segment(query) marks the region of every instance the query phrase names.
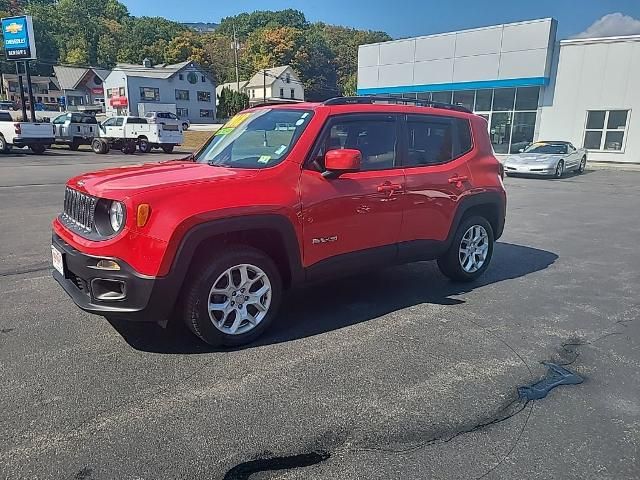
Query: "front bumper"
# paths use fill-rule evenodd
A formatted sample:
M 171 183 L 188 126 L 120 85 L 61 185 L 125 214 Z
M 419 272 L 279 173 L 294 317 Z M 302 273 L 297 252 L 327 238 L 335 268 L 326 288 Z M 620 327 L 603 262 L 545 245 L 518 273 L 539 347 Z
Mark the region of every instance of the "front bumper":
M 52 238 L 52 245 L 63 254 L 64 275 L 53 269 L 53 276 L 79 308 L 90 313 L 112 318 L 121 318 L 127 320 L 157 322 L 166 320 L 172 311 L 172 296 L 164 294 L 166 280 L 139 274 L 131 267 L 120 259 L 108 258 L 117 262 L 120 266 L 120 270 L 100 270 L 95 268 L 98 261 L 108 257 L 94 257 L 82 253 L 54 234 Z M 104 284 L 121 286 L 121 299 L 99 299 L 99 292 L 104 293 Z
M 504 170 L 507 175 L 528 175 L 551 176 L 555 174 L 556 165 L 543 164 L 539 165 L 531 164 L 533 165 L 525 164 L 514 164 L 504 163 Z

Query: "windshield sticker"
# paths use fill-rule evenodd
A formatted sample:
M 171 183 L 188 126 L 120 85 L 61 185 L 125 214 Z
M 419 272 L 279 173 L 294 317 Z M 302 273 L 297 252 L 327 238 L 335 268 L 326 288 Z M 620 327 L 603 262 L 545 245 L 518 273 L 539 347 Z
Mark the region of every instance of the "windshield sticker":
M 228 134 L 244 122 L 248 118 L 253 114 L 251 113 L 245 113 L 241 114 L 238 114 L 233 117 L 216 132 L 215 136 L 222 135 L 226 135 Z
M 294 124 L 297 126 L 299 126 L 303 124 L 305 120 L 301 118 L 302 119 L 300 119 Z
M 226 127 L 218 130 L 215 134 L 217 136 L 226 135 L 230 133 L 230 132 L 234 130 L 234 128 L 230 128 Z
M 257 161 L 258 163 L 262 163 L 264 164 L 268 163 L 271 158 L 271 156 L 269 155 L 261 155 Z
M 302 117 L 300 118 L 305 119 L 309 114 L 310 113 L 306 112 L 300 116 Z
M 287 146 L 285 145 L 281 145 L 274 153 L 277 155 L 279 155 L 283 153 L 287 148 Z
M 238 114 L 236 115 L 227 122 L 228 123 L 224 125 L 224 127 L 229 128 L 235 128 L 237 127 L 249 117 L 253 114 L 251 113 L 244 113 L 242 114 Z

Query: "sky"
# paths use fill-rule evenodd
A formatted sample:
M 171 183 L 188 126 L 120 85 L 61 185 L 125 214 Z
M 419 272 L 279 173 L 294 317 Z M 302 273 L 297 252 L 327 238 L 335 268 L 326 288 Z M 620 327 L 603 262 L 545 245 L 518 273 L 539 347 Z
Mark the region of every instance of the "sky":
M 610 36 L 618 34 L 640 33 L 640 0 L 303 0 L 299 1 L 283 0 L 258 1 L 254 0 L 121 0 L 135 16 L 161 16 L 181 22 L 219 22 L 223 17 L 256 10 L 294 8 L 303 11 L 308 20 L 374 30 L 384 30 L 394 38 L 400 38 L 431 34 L 546 17 L 555 17 L 558 21 L 558 38 L 562 39 L 576 36 Z

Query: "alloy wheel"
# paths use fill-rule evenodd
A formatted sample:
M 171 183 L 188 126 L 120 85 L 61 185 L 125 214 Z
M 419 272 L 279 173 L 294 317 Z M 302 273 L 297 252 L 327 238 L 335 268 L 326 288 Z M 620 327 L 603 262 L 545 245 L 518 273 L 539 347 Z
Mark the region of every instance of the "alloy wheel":
M 214 326 L 220 331 L 229 335 L 239 335 L 249 332 L 259 325 L 268 313 L 272 297 L 272 285 L 266 273 L 257 266 L 249 264 L 240 264 L 227 269 L 218 277 L 211 288 L 208 300 L 208 309 L 210 318 Z
M 480 225 L 473 225 L 464 234 L 460 243 L 459 252 L 459 261 L 462 268 L 466 273 L 473 273 L 481 269 L 485 263 L 489 249 L 489 236 L 485 228 Z
M 564 170 L 564 164 L 561 160 L 560 162 L 558 162 L 555 173 L 555 177 L 557 178 L 561 178 L 563 174 Z

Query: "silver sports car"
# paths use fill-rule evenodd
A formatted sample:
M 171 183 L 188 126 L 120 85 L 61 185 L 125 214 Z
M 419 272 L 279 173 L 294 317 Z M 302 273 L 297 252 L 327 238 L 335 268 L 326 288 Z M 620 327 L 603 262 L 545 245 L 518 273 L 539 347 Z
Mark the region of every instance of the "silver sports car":
M 574 171 L 581 174 L 585 169 L 587 160 L 587 152 L 584 148 L 576 149 L 570 142 L 560 141 L 540 141 L 532 144 L 522 150 L 519 154 L 509 156 L 504 163 L 505 175 L 533 175 L 552 176 L 559 178 L 567 171 Z

